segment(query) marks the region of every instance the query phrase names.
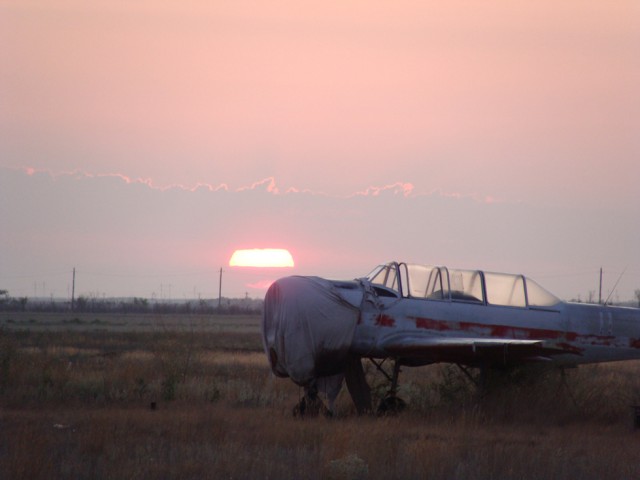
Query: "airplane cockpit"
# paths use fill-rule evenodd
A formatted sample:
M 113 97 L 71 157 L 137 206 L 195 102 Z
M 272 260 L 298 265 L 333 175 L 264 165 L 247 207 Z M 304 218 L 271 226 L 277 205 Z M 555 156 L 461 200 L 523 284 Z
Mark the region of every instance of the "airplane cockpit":
M 509 274 L 472 270 L 450 269 L 446 267 L 391 262 L 379 266 L 364 278 L 373 285 L 385 287 L 389 294 L 400 297 L 441 301 L 450 301 L 525 308 L 529 307 L 540 308 L 551 307 L 560 303 L 560 299 L 546 290 L 534 281 L 520 274 Z

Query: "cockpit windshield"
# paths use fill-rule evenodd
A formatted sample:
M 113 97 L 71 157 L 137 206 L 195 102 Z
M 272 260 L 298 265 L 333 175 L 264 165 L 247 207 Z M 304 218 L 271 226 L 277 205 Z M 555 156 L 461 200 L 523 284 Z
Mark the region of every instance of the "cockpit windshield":
M 403 297 L 462 302 L 466 302 L 515 307 L 551 307 L 561 301 L 534 281 L 522 275 L 498 273 L 469 270 L 451 269 L 441 266 L 430 266 L 392 262 L 378 267 L 366 277 L 372 284 L 383 286 L 394 291 Z
M 398 265 L 394 263 L 391 263 L 386 265 L 381 265 L 377 267 L 365 277 L 368 280 L 373 284 L 384 286 L 392 290 L 398 291 Z
M 531 279 L 525 277 L 526 283 L 528 306 L 536 306 L 543 307 L 556 305 L 561 300 Z

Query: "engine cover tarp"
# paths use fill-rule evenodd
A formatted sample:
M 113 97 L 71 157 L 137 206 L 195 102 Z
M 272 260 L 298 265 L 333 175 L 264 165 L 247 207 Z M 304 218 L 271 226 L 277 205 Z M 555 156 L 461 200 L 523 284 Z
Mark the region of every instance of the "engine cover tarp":
M 315 378 L 339 373 L 343 370 L 349 349 L 351 345 L 358 318 L 359 310 L 340 295 L 338 291 L 330 281 L 317 277 L 292 276 L 277 280 L 266 293 L 263 320 L 263 339 L 265 350 L 269 358 L 273 372 L 278 376 L 289 377 L 299 385 L 306 385 Z

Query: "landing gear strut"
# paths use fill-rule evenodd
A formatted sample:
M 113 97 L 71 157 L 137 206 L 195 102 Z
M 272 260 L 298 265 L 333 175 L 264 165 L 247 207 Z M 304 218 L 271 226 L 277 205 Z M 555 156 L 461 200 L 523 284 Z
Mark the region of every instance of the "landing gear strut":
M 381 373 L 390 381 L 391 385 L 384 398 L 380 402 L 378 406 L 377 413 L 379 415 L 394 415 L 399 413 L 404 410 L 406 406 L 406 402 L 397 396 L 397 390 L 399 374 L 401 370 L 400 367 L 401 366 L 400 362 L 397 358 L 394 362 L 392 375 L 389 375 L 382 367 L 384 360 L 379 363 L 372 359 L 371 360 L 372 362 Z

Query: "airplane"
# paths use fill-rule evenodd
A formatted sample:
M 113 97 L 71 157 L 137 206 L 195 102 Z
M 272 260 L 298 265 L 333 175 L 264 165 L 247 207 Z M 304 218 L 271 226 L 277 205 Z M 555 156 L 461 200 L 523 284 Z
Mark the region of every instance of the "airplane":
M 293 411 L 298 414 L 323 411 L 329 415 L 344 381 L 359 415 L 373 411 L 370 387 L 367 383 L 362 362 L 368 359 L 386 376 L 390 384 L 387 394 L 380 402 L 378 413 L 400 411 L 406 403 L 396 395 L 401 366 L 415 367 L 444 362 L 456 364 L 462 368 L 505 368 L 530 363 L 544 363 L 565 366 L 636 359 L 640 359 L 640 309 L 636 308 L 564 302 L 524 275 L 447 268 L 394 261 L 377 267 L 367 276 L 349 281 L 336 281 L 313 276 L 288 276 L 275 281 L 266 292 L 262 325 L 263 345 L 272 371 L 277 377 L 289 378 L 304 389 L 305 394 Z M 381 365 L 388 360 L 394 364 L 389 374 Z M 328 397 L 328 408 L 319 399 L 319 391 Z

